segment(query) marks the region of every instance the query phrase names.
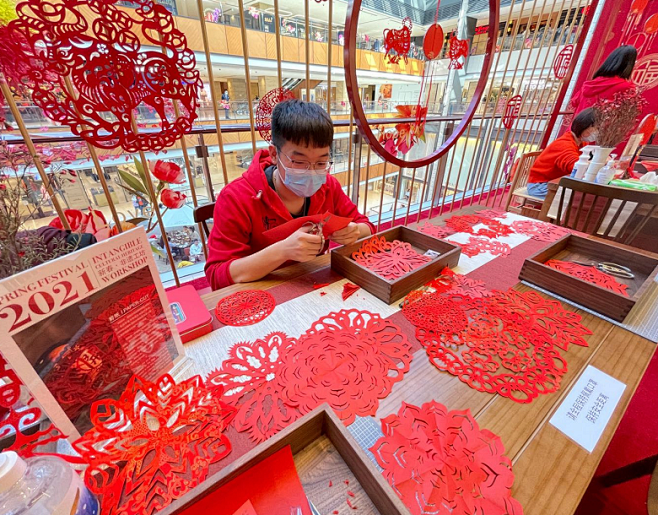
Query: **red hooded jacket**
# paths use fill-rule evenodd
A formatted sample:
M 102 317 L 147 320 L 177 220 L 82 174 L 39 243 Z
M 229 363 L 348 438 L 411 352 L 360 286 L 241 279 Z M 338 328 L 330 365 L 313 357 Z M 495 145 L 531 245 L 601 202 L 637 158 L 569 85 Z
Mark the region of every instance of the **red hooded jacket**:
M 616 94 L 632 89 L 636 87 L 631 81 L 617 77 L 598 77 L 598 78 L 586 81 L 581 88 L 572 98 L 571 103 L 574 107 L 574 113 L 577 114 L 583 110 L 592 106 L 601 99 L 612 100 Z
M 293 218 L 278 195 L 268 184 L 264 170 L 273 163 L 267 150 L 260 150 L 255 156 L 248 170 L 240 177 L 223 188 L 217 199 L 214 210 L 214 224 L 208 240 L 208 259 L 205 266 L 205 272 L 213 290 L 233 284 L 229 269 L 231 262 L 258 252 L 273 243 L 263 236 L 264 232 L 292 220 Z M 366 216 L 359 213 L 356 207 L 343 191 L 341 185 L 335 177 L 329 175 L 325 184 L 311 197 L 308 215 L 321 214 L 328 212 L 339 216 L 352 218 L 355 223 L 367 223 L 374 235 L 375 229 Z

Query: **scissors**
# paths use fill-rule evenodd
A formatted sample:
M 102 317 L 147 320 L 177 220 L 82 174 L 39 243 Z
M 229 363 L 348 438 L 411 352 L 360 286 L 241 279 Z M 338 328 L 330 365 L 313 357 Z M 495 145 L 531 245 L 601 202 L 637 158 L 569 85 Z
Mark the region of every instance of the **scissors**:
M 629 279 L 634 279 L 635 277 L 630 268 L 611 262 L 587 262 L 573 261 L 574 263 L 579 264 L 585 266 L 592 266 L 602 272 L 612 276 Z
M 325 246 L 325 240 L 323 230 L 324 225 L 330 221 L 332 214 L 327 214 L 323 219 L 316 223 L 311 221 L 305 222 L 301 227 L 312 227 L 308 234 L 319 235 L 321 238 L 321 249 L 320 254 Z

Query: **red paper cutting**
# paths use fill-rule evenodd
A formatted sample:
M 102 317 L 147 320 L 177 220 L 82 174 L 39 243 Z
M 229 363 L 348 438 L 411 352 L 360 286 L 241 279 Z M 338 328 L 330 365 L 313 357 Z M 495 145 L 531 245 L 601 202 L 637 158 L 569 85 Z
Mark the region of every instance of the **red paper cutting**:
M 12 60 L 21 62 L 23 73 L 20 81 L 32 89 L 32 100 L 52 120 L 69 126 L 73 132 L 99 148 L 122 147 L 126 152 L 157 151 L 170 146 L 190 130 L 197 116 L 198 88 L 201 84 L 194 53 L 187 45 L 185 34 L 176 28 L 172 14 L 165 7 L 151 0 L 132 0 L 137 7 L 130 15 L 119 8 L 120 0 L 62 0 L 57 2 L 42 0 L 30 0 L 17 4 L 18 18 L 8 24 L 7 31 L 14 42 L 18 40 Z M 134 110 L 141 106 L 152 109 L 159 118 L 159 131 L 141 131 L 134 129 Z M 180 109 L 180 116 L 172 117 L 166 110 L 175 101 Z M 69 77 L 74 91 L 70 92 L 64 80 Z M 147 50 L 142 48 L 142 43 L 156 48 Z
M 318 224 L 322 222 L 323 224 L 322 228 L 324 237 L 329 238 L 333 233 L 346 227 L 354 220 L 348 217 L 342 217 L 326 212 L 323 214 L 318 214 L 305 217 L 296 218 L 274 228 L 267 230 L 263 234 L 268 240 L 274 242 L 283 240 L 308 223 Z
M 449 44 L 448 57 L 450 58 L 449 69 L 463 69 L 468 53 L 469 47 L 468 40 L 462 40 L 453 35 L 449 40 Z M 463 62 L 459 60 L 463 58 Z
M 385 56 L 391 64 L 397 64 L 402 57 L 407 64 L 408 60 L 408 54 L 411 47 L 411 31 L 413 24 L 409 17 L 405 17 L 402 21 L 402 29 L 386 29 L 383 31 Z
M 627 297 L 629 296 L 627 291 L 628 285 L 618 282 L 615 277 L 605 273 L 592 266 L 587 266 L 576 263 L 552 259 L 545 262 L 545 265 L 583 280 Z
M 221 460 L 231 452 L 231 443 L 223 432 L 235 415 L 235 409 L 220 401 L 223 390 L 221 386 L 207 386 L 198 375 L 176 384 L 170 375 L 164 375 L 152 384 L 134 375 L 125 391 L 118 400 L 110 399 L 94 403 L 91 413 L 93 428 L 73 444 L 74 449 L 90 464 L 85 473 L 85 481 L 90 490 L 100 496 L 104 514 L 152 515 L 188 492 L 207 477 L 209 466 Z
M 507 219 L 507 212 L 500 211 L 493 209 L 486 209 L 477 212 L 478 216 L 483 219 Z
M 360 289 L 360 286 L 350 283 L 345 283 L 343 287 L 342 297 L 343 301 L 347 300 L 350 297 Z
M 255 324 L 265 319 L 271 314 L 275 307 L 275 301 L 273 296 L 269 292 L 261 290 L 245 290 L 230 295 L 220 300 L 217 305 L 215 311 L 218 320 L 225 325 L 234 326 L 245 326 Z
M 447 240 L 449 242 L 460 246 L 463 254 L 469 257 L 474 257 L 484 252 L 488 252 L 495 256 L 506 256 L 510 254 L 512 248 L 506 243 L 482 237 L 473 236 L 469 238 L 468 243 L 462 243 L 452 240 Z
M 528 236 L 536 240 L 546 242 L 551 242 L 555 241 L 571 233 L 568 229 L 552 224 L 544 222 L 529 220 L 517 220 L 512 223 L 511 227 L 514 232 Z
M 439 239 L 444 239 L 456 232 L 451 228 L 434 225 L 428 222 L 425 222 L 424 226 L 418 229 L 423 233 Z
M 521 95 L 517 95 L 510 98 L 507 102 L 504 113 L 503 118 L 503 124 L 506 129 L 511 129 L 515 121 L 519 115 L 522 103 L 522 99 Z
M 471 215 L 457 215 L 450 218 L 445 221 L 447 227 L 457 232 L 472 234 L 478 236 L 484 236 L 488 238 L 493 238 L 510 235 L 514 231 L 507 225 L 502 223 L 495 218 L 478 214 Z M 475 226 L 482 223 L 487 228 L 481 228 L 476 231 Z
M 411 271 L 420 267 L 426 263 L 431 261 L 431 257 L 420 254 L 414 250 L 409 243 L 396 240 L 389 242 L 383 237 L 374 236 L 363 243 L 360 249 L 352 254 L 352 258 L 359 264 L 379 275 L 386 280 L 394 280 L 399 278 Z
M 481 429 L 469 411 L 448 411 L 446 407 L 433 401 L 419 407 L 404 403 L 397 414 L 393 414 L 381 420 L 383 435 L 370 450 L 383 470 L 384 476 L 413 515 L 471 515 L 475 514 L 494 515 L 522 515 L 523 511 L 520 503 L 510 496 L 514 478 L 511 462 L 504 454 L 504 447 L 499 437 L 486 429 Z
M 291 346 L 295 345 L 296 341 L 277 331 L 253 343 L 239 343 L 230 349 L 228 359 L 222 363 L 222 368 L 210 374 L 207 379 L 208 384 L 221 385 L 225 387 L 225 398 L 239 409 L 233 424 L 240 433 L 246 431 L 254 441 L 261 442 L 269 438 L 284 428 L 300 416 L 299 412 L 284 403 L 281 393 L 280 378 L 281 359 Z
M 278 103 L 295 98 L 292 92 L 285 88 L 276 88 L 266 93 L 260 100 L 256 109 L 255 117 L 256 119 L 256 128 L 264 141 L 271 142 L 271 116 L 274 109 Z
M 567 74 L 569 66 L 573 58 L 574 46 L 570 44 L 564 47 L 556 56 L 554 60 L 552 69 L 556 78 L 560 80 L 565 78 Z
M 435 22 L 426 31 L 423 41 L 423 49 L 425 56 L 429 61 L 439 57 L 444 43 L 444 31 L 439 23 Z
M 374 416 L 379 404 L 379 400 L 387 396 L 396 382 L 401 381 L 412 360 L 411 346 L 401 329 L 391 322 L 367 311 L 350 310 L 331 313 L 314 323 L 308 331 L 299 338 L 297 345 L 290 347 L 286 353 L 280 370 L 281 386 L 288 404 L 299 408 L 302 413 L 307 413 L 326 401 L 346 425 L 353 423 L 356 416 Z

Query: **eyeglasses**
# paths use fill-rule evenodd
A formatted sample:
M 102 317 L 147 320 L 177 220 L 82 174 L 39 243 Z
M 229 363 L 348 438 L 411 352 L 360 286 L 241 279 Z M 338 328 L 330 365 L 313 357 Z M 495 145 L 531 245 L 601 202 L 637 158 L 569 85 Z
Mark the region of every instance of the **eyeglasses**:
M 285 156 L 289 163 L 290 163 L 289 167 L 296 170 L 303 171 L 310 171 L 312 170 L 316 172 L 324 173 L 328 172 L 335 162 L 331 161 L 320 161 L 313 163 L 308 162 L 310 161 L 292 159 L 286 154 L 279 150 L 279 154 Z

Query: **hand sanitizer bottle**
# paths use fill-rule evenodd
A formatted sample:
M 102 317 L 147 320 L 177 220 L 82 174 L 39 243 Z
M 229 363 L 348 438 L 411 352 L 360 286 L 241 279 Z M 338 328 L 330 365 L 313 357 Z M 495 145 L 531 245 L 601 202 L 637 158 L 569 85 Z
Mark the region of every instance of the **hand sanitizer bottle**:
M 590 154 L 592 146 L 588 145 L 581 149 L 581 154 L 578 160 L 574 166 L 571 177 L 577 179 L 582 179 L 586 172 L 591 158 Z

